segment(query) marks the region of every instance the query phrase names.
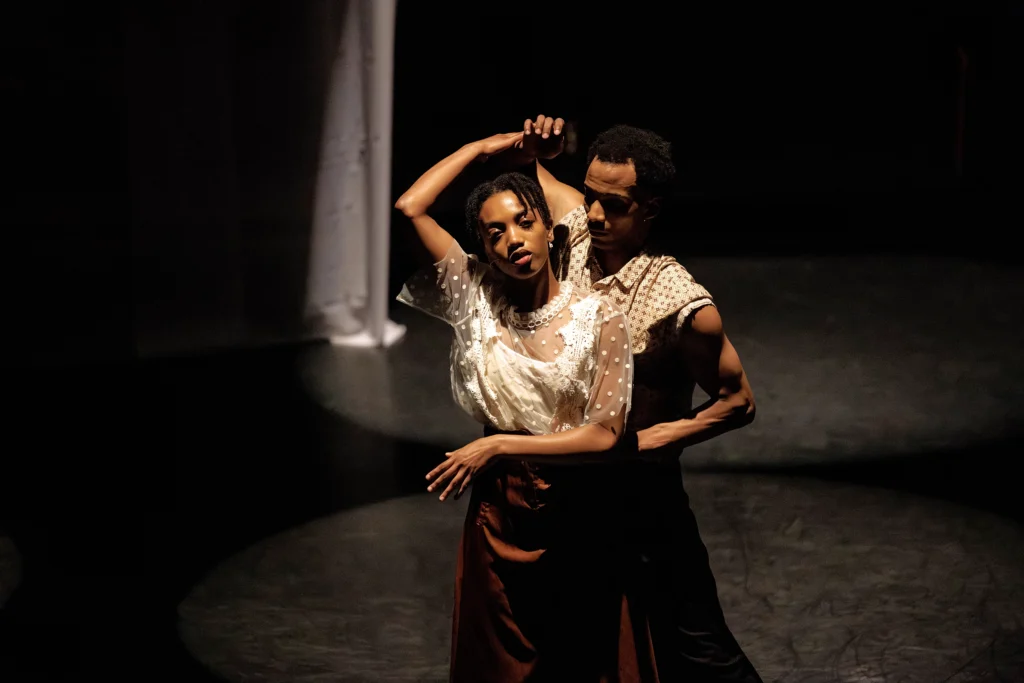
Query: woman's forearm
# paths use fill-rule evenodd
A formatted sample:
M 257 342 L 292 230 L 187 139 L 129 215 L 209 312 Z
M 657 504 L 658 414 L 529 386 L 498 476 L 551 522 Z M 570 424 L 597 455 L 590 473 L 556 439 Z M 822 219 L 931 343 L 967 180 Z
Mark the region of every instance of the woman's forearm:
M 418 236 L 435 263 L 443 260 L 454 242 L 454 238 L 429 215 L 428 211 L 440 194 L 481 154 L 482 142 L 477 142 L 466 145 L 436 164 L 419 178 L 396 202 L 396 208 L 411 220 Z
M 481 146 L 478 141 L 466 145 L 436 164 L 421 176 L 397 201 L 396 208 L 409 218 L 414 219 L 425 214 L 438 197 L 481 153 Z
M 546 435 L 531 435 L 503 434 L 496 437 L 499 441 L 498 456 L 506 458 L 549 463 L 568 464 L 579 464 L 610 461 L 620 456 L 615 448 L 621 435 L 599 424 L 591 424 L 565 431 Z

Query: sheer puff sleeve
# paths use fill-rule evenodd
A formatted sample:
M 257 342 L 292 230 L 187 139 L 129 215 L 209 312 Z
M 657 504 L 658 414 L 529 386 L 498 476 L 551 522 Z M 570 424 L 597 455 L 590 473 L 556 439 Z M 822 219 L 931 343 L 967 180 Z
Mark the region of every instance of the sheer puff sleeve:
M 584 416 L 585 424 L 601 423 L 621 435 L 625 427 L 626 419 L 631 407 L 633 375 L 633 362 L 628 321 L 620 309 L 608 299 L 601 299 L 594 325 L 595 355 L 595 366 L 591 392 Z
M 405 284 L 397 299 L 401 302 L 453 325 L 467 317 L 471 311 L 472 304 L 489 266 L 479 262 L 476 256 L 466 254 L 454 239 L 446 257 L 437 263 L 414 274 Z

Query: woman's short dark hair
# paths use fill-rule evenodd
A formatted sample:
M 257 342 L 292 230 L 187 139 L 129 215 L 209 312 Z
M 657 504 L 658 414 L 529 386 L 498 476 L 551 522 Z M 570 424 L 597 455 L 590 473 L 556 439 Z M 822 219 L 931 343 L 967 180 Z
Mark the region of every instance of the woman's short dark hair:
M 482 247 L 483 243 L 479 228 L 479 217 L 482 206 L 490 197 L 505 191 L 511 191 L 525 208 L 535 210 L 544 226 L 549 229 L 555 228 L 549 207 L 540 186 L 536 181 L 521 173 L 509 172 L 499 175 L 495 179 L 480 184 L 471 193 L 466 204 L 466 229 Z M 567 231 L 554 229 L 553 245 L 549 250 L 549 260 L 556 269 L 560 259 L 560 255 L 567 239 Z
M 480 184 L 471 193 L 466 204 L 466 226 L 468 231 L 480 240 L 479 217 L 483 203 L 491 197 L 505 191 L 512 191 L 524 208 L 535 210 L 546 228 L 554 227 L 550 211 L 541 189 L 537 182 L 518 172 L 509 172 L 498 176 L 494 179 Z

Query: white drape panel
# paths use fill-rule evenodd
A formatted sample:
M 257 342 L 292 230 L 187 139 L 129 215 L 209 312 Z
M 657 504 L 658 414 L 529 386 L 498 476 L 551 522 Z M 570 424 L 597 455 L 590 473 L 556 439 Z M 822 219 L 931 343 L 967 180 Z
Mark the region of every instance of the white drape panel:
M 343 28 L 331 72 L 317 184 L 307 288 L 306 318 L 309 331 L 316 336 L 329 336 L 362 334 L 372 340 L 381 340 L 387 320 L 388 249 L 391 209 L 390 183 L 395 0 L 347 0 L 344 13 Z
M 368 298 L 369 248 L 370 229 L 368 135 L 363 101 L 365 90 L 364 48 L 360 16 L 364 4 L 359 0 L 347 0 L 342 31 L 330 76 L 317 183 L 307 285 L 306 310 L 308 324 L 312 333 L 325 335 L 356 333 L 364 328 Z
M 377 344 L 392 326 L 387 320 L 388 250 L 391 212 L 390 175 L 395 0 L 330 0 L 326 3 L 300 4 L 282 15 L 263 5 L 168 5 L 133 9 L 125 73 L 132 90 L 126 139 L 133 166 L 134 327 L 137 354 L 148 356 L 358 334 L 360 346 Z

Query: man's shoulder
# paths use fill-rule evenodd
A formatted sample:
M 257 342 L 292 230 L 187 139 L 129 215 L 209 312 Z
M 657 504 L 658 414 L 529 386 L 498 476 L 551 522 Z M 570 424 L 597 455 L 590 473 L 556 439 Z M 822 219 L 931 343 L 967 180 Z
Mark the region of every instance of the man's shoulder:
M 686 303 L 696 297 L 712 298 L 710 294 L 675 257 L 667 255 L 658 255 L 653 257 L 650 280 L 646 283 L 650 287 L 665 291 L 665 295 L 684 299 Z
M 640 285 L 642 289 L 641 300 L 635 304 L 643 307 L 643 317 L 652 320 L 662 320 L 674 317 L 676 321 L 675 327 L 682 326 L 699 309 L 715 303 L 709 291 L 695 280 L 689 271 L 673 257 L 665 255 L 655 255 L 646 275 Z

